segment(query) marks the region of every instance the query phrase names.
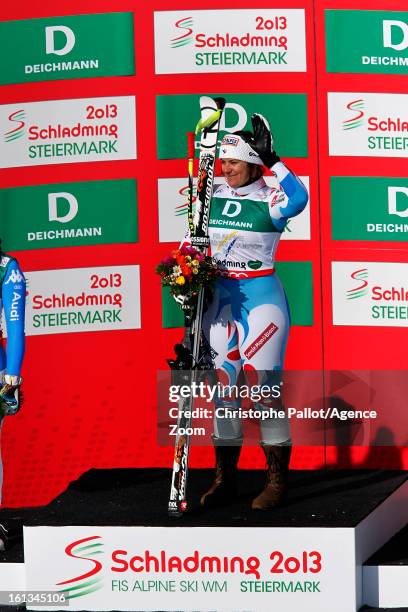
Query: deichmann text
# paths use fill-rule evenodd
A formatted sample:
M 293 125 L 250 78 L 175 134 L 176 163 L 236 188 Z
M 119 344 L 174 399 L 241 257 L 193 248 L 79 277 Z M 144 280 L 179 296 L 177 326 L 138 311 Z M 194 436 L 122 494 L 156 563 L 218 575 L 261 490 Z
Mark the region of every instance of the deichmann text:
M 376 65 L 407 66 L 408 68 L 408 57 L 400 57 L 378 56 L 362 56 L 362 65 Z
M 47 230 L 32 232 L 27 232 L 27 241 L 53 240 L 56 239 L 67 239 L 72 238 L 85 237 L 102 236 L 102 227 L 92 227 L 84 228 L 69 229 L 57 230 Z
M 404 233 L 408 232 L 408 223 L 389 223 L 385 224 L 379 223 L 367 223 L 367 232 L 395 233 Z
M 99 69 L 99 59 L 90 60 L 71 61 L 57 62 L 50 62 L 42 64 L 25 65 L 25 74 L 48 72 L 68 71 L 72 70 Z

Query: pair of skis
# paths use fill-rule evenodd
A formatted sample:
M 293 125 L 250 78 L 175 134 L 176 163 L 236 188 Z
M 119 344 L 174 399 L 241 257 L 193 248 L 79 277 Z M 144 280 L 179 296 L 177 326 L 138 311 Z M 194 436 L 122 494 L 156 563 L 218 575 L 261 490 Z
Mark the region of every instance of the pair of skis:
M 189 135 L 188 168 L 189 187 L 188 206 L 188 221 L 191 245 L 207 255 L 209 245 L 208 228 L 213 187 L 218 133 L 225 102 L 223 98 L 211 98 L 203 95 L 200 99 L 201 117 L 196 128 L 196 134 L 201 132 L 197 188 L 197 197 L 195 214 L 193 216 L 193 182 L 194 134 Z M 187 509 L 187 490 L 188 460 L 190 445 L 190 435 L 184 432 L 191 430 L 192 419 L 193 399 L 191 396 L 179 401 L 178 421 L 168 513 L 173 517 L 180 517 Z M 169 363 L 173 369 L 178 370 L 179 384 L 187 384 L 191 388 L 206 365 L 202 347 L 201 331 L 204 301 L 204 289 L 201 289 L 192 312 L 186 315 L 186 326 L 183 344 L 175 347 L 177 359 Z

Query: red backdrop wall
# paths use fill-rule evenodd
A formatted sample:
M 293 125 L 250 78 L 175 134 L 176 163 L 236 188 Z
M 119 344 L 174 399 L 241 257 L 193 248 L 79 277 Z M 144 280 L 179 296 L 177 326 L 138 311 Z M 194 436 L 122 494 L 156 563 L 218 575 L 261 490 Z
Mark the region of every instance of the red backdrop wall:
M 2 451 L 5 464 L 4 504 L 10 506 L 45 504 L 63 490 L 67 484 L 89 468 L 171 466 L 173 449 L 158 447 L 156 440 L 156 372 L 163 367 L 174 343 L 180 339 L 180 329 L 162 329 L 161 288 L 153 267 L 169 250 L 169 245 L 158 242 L 157 178 L 185 176 L 185 160 L 156 160 L 156 95 L 218 92 L 227 93 L 307 93 L 309 158 L 284 160 L 299 174 L 310 176 L 311 210 L 311 241 L 281 242 L 277 259 L 287 261 L 313 261 L 314 326 L 292 328 L 287 352 L 286 367 L 290 369 L 405 369 L 407 362 L 404 349 L 408 328 L 336 327 L 332 325 L 330 261 L 408 261 L 406 250 L 391 244 L 332 242 L 328 177 L 334 175 L 405 176 L 405 159 L 360 159 L 357 170 L 354 158 L 328 157 L 327 91 L 363 91 L 404 92 L 404 76 L 327 74 L 325 66 L 324 8 L 337 8 L 406 10 L 403 0 L 393 0 L 393 5 L 378 1 L 285 0 L 284 7 L 306 9 L 307 73 L 240 73 L 172 75 L 155 75 L 153 13 L 158 10 L 254 8 L 242 0 L 188 0 L 169 3 L 165 1 L 98 0 L 97 12 L 134 11 L 135 19 L 136 76 L 77 79 L 1 86 L 1 104 L 59 99 L 113 95 L 136 95 L 138 159 L 130 161 L 65 164 L 0 170 L 2 187 L 78 181 L 136 178 L 138 182 L 139 243 L 49 249 L 15 252 L 24 271 L 122 264 L 139 264 L 141 272 L 141 330 L 63 334 L 28 337 L 24 369 L 25 409 L 3 424 Z M 322 447 L 295 448 L 293 468 L 314 468 L 329 464 L 343 465 L 350 463 L 375 467 L 408 466 L 408 459 L 384 449 L 357 448 L 346 454 Z M 69 5 L 23 0 L 19 4 L 4 2 L 0 10 L 2 21 L 96 12 L 95 3 L 72 0 Z M 212 449 L 192 449 L 191 466 L 200 467 L 212 465 Z M 241 467 L 262 467 L 258 449 L 246 448 Z M 256 8 L 279 8 L 283 5 L 259 0 Z

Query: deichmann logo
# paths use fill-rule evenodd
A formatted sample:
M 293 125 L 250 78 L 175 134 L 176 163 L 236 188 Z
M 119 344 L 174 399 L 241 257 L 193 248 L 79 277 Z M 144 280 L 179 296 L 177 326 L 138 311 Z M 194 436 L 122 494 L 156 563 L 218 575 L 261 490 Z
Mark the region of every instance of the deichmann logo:
M 229 217 L 234 217 L 239 215 L 242 209 L 242 206 L 240 202 L 236 201 L 231 201 L 227 200 L 223 209 L 221 213 L 221 215 Z
M 352 279 L 361 283 L 357 286 L 347 291 L 347 299 L 354 299 L 362 297 L 368 293 L 368 282 L 367 280 L 368 276 L 368 272 L 367 268 L 363 269 L 357 270 L 350 274 Z
M 0 207 L 2 211 L 2 229 L 4 233 L 4 248 L 11 251 L 17 250 L 115 243 L 136 242 L 138 237 L 137 218 L 137 198 L 136 181 L 128 179 L 116 181 L 97 181 L 5 189 L 0 189 Z M 117 203 L 120 199 L 121 205 L 118 215 Z
M 403 195 L 405 200 L 408 195 L 408 188 L 404 187 L 400 187 L 388 186 L 387 190 L 388 198 L 388 214 L 404 218 L 408 216 L 408 201 L 404 201 L 405 208 L 398 210 L 398 202 L 402 199 L 398 200 L 398 195 Z M 367 232 L 374 232 L 378 233 L 383 232 L 390 234 L 408 233 L 408 223 L 380 223 L 367 223 Z M 391 239 L 399 239 L 396 237 Z
M 329 146 L 331 155 L 402 157 L 408 157 L 408 95 L 400 94 L 380 94 L 366 93 L 362 94 L 328 93 L 329 117 Z M 353 116 L 344 118 L 344 108 L 354 112 Z
M 102 563 L 92 557 L 103 553 L 103 542 L 101 542 L 101 536 L 92 536 L 69 543 L 65 550 L 65 554 L 71 558 L 89 561 L 93 566 L 90 570 L 78 576 L 57 583 L 56 585 L 65 587 L 58 591 L 64 594 L 66 599 L 73 599 L 87 595 L 103 588 L 104 584 L 101 576 L 96 577 L 102 570 Z
M 135 101 L 132 96 L 65 100 L 27 103 L 23 111 L 19 105 L 0 105 L 0 130 L 3 134 L 6 144 L 0 143 L 0 167 L 12 167 L 30 165 L 112 159 L 133 159 L 136 155 L 135 128 Z M 10 129 L 10 123 L 18 125 Z
M 364 111 L 363 113 L 364 105 L 364 100 L 360 99 L 359 100 L 355 100 L 351 102 L 346 105 L 347 110 L 351 111 L 355 114 L 350 118 L 343 120 L 343 130 L 347 130 L 354 129 L 361 126 L 363 123 Z
M 389 47 L 398 50 L 404 50 L 408 48 L 408 23 L 402 21 L 392 20 L 383 20 L 383 41 L 384 47 Z M 395 41 L 398 39 L 400 42 L 396 43 Z M 393 33 L 395 37 L 393 43 Z
M 50 55 L 65 56 L 73 50 L 76 42 L 75 33 L 71 28 L 62 25 L 45 27 L 45 54 Z M 58 62 L 50 62 L 38 64 L 26 64 L 24 68 L 26 74 L 46 72 L 47 73 L 61 71 L 70 71 L 96 69 L 96 71 L 99 67 L 99 59 L 81 59 L 81 60 Z M 56 43 L 57 35 L 62 36 L 62 43 Z
M 328 72 L 385 73 L 404 74 L 408 72 L 408 12 L 372 11 L 326 10 L 326 36 L 327 68 Z
M 76 198 L 71 193 L 65 192 L 61 192 L 59 193 L 50 193 L 48 196 L 49 220 L 52 221 L 57 221 L 61 223 L 66 223 L 70 221 L 75 218 L 78 212 L 78 202 Z M 58 201 L 64 200 L 68 205 L 68 212 L 64 215 L 58 217 Z
M 75 44 L 75 35 L 72 29 L 65 26 L 51 26 L 45 28 L 46 50 L 46 54 L 65 55 L 70 52 L 73 48 Z M 57 31 L 63 34 L 65 38 L 65 42 L 62 47 L 57 48 L 55 40 L 55 35 Z
M 394 20 L 383 20 L 383 44 L 384 48 L 390 48 L 398 51 L 402 51 L 408 49 L 408 23 Z M 400 66 L 408 67 L 408 57 L 373 56 L 362 56 L 362 64 L 367 65 Z
M 383 28 L 383 46 L 399 51 L 407 50 L 408 46 L 408 24 L 402 21 L 392 20 L 383 20 L 382 24 Z M 381 64 L 386 66 L 391 65 L 408 66 L 408 57 L 366 56 L 362 56 L 362 64 Z
M 408 241 L 408 222 L 402 222 L 408 215 L 408 179 L 398 178 L 364 177 L 331 177 L 331 182 L 332 236 L 334 240 L 357 240 Z M 350 224 L 350 210 L 353 210 L 353 222 Z M 343 205 L 347 200 L 347 206 Z
M 180 242 L 186 233 L 187 225 L 188 189 L 184 179 L 173 178 L 171 179 L 158 179 L 159 237 L 160 242 Z M 300 215 L 291 220 L 290 224 L 286 226 L 282 235 L 283 240 L 310 240 L 310 207 L 308 205 L 304 212 Z M 276 186 L 276 179 L 271 176 L 266 176 L 266 182 L 271 186 Z M 224 182 L 223 177 L 216 177 L 214 182 L 216 187 Z M 301 177 L 307 188 L 309 184 L 309 177 Z M 193 207 L 193 211 L 196 198 L 196 189 L 194 186 Z
M 305 22 L 304 9 L 289 9 L 277 10 L 265 9 L 263 10 L 238 10 L 194 11 L 187 14 L 173 11 L 155 12 L 155 29 L 156 73 L 172 73 L 238 71 L 263 71 L 267 69 L 275 71 L 306 71 L 305 44 Z
M 57 193 L 48 193 L 48 220 L 64 224 L 69 222 L 76 218 L 79 208 L 78 201 L 73 194 L 66 192 L 61 192 Z M 49 230 L 37 232 L 28 232 L 27 239 L 30 242 L 36 240 L 52 240 L 64 238 L 79 238 L 94 236 L 102 236 L 102 226 L 94 227 L 84 228 L 73 228 L 61 230 Z M 66 206 L 68 203 L 68 210 L 63 214 L 58 215 L 58 207 Z
M 106 13 L 6 22 L 0 23 L 0 38 L 3 48 L 0 57 L 0 84 L 6 84 L 27 81 L 37 81 L 41 80 L 134 74 L 133 14 L 129 13 Z M 6 50 L 18 44 L 19 53 L 10 55 Z M 32 63 L 34 57 L 37 63 Z
M 408 196 L 408 188 L 402 187 L 397 187 L 389 186 L 388 189 L 388 210 L 389 214 L 393 214 L 397 216 L 404 217 L 408 217 L 408 202 L 405 202 L 406 208 L 403 210 L 398 210 L 397 205 L 397 198 L 398 194 L 404 194 L 404 196 Z
M 192 28 L 193 24 L 193 20 L 190 16 L 186 18 L 183 18 L 175 22 L 175 28 L 185 30 L 183 34 L 178 36 L 171 39 L 171 47 L 176 48 L 190 44 L 193 40 L 193 35 L 192 37 L 193 32 Z
M 332 262 L 333 321 L 333 325 L 366 325 L 404 327 L 408 327 L 408 286 L 406 280 L 408 276 L 408 264 L 372 262 L 368 263 L 344 262 Z M 357 284 L 350 289 L 350 279 Z

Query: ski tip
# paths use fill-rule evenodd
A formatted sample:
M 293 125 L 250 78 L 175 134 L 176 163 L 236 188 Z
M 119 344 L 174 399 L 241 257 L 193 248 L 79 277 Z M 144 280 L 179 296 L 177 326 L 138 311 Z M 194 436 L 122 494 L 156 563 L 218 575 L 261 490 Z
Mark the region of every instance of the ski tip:
M 200 108 L 203 109 L 203 108 L 217 110 L 223 110 L 226 103 L 226 99 L 220 96 L 214 98 L 209 96 L 204 95 L 200 97 Z
M 206 95 L 202 95 L 199 100 L 200 106 L 200 108 L 213 108 L 215 111 L 217 107 L 214 103 L 214 98 L 211 97 Z
M 222 110 L 216 110 L 215 112 L 210 115 L 205 119 L 200 119 L 196 127 L 195 134 L 197 134 L 201 131 L 205 129 L 207 129 L 214 125 L 219 119 L 221 115 Z
M 222 97 L 217 97 L 213 99 L 216 103 L 219 110 L 223 110 L 226 104 L 226 99 Z

